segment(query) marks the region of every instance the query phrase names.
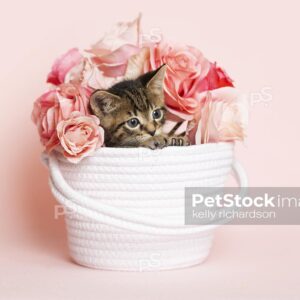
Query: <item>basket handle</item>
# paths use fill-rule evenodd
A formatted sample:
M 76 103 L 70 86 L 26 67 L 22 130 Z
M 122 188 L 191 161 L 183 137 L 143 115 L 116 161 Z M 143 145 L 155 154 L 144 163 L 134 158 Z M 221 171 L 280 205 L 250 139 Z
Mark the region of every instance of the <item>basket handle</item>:
M 60 170 L 58 161 L 55 154 L 48 156 L 43 156 L 42 160 L 48 165 L 50 173 L 50 184 L 51 190 L 57 201 L 72 211 L 97 222 L 101 222 L 109 225 L 127 230 L 144 233 L 163 235 L 172 235 L 191 234 L 196 233 L 217 227 L 219 225 L 188 226 L 184 226 L 183 220 L 158 220 L 147 216 L 143 216 L 98 202 L 94 199 L 84 195 L 71 188 L 64 178 Z M 237 162 L 233 162 L 233 166 L 234 176 L 241 187 L 247 187 L 247 177 L 245 172 L 241 165 Z

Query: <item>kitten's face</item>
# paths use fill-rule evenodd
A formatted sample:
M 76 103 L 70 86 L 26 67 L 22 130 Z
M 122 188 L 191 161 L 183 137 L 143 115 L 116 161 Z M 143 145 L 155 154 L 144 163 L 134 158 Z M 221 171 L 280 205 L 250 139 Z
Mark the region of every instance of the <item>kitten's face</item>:
M 136 147 L 146 143 L 149 139 L 162 134 L 162 127 L 164 123 L 164 111 L 165 113 L 164 100 L 163 83 L 165 71 L 165 66 L 164 66 L 155 71 L 147 73 L 135 80 L 125 81 L 118 83 L 106 91 L 102 90 L 95 91 L 91 97 L 91 108 L 94 114 L 100 119 L 101 125 L 105 130 L 105 138 L 107 146 L 124 147 Z

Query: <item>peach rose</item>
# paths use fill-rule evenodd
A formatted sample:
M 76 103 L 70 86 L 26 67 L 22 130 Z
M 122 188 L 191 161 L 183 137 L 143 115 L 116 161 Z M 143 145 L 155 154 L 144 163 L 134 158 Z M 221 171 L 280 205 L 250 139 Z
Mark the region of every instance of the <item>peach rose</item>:
M 89 114 L 88 110 L 90 91 L 77 85 L 69 84 L 62 84 L 54 90 L 51 90 L 45 93 L 35 101 L 32 113 L 32 119 L 37 126 L 41 141 L 48 152 L 54 149 L 59 144 L 59 140 L 57 136 L 56 129 L 57 124 L 62 120 L 67 120 L 73 111 L 79 111 L 85 115 Z
M 102 73 L 104 77 L 114 77 L 112 78 L 123 76 L 125 73 L 128 61 L 131 56 L 137 54 L 140 50 L 139 46 L 140 40 L 140 16 L 132 22 L 119 23 L 114 27 L 112 31 L 106 34 L 99 42 L 92 46 L 92 49 L 86 51 L 92 54 L 91 60 L 97 67 Z
M 198 144 L 220 142 L 224 142 L 243 141 L 246 135 L 245 131 L 248 120 L 248 103 L 246 98 L 241 96 L 234 88 L 227 87 L 201 93 L 201 101 L 203 104 L 201 111 L 200 119 L 196 130 L 195 143 Z
M 215 64 L 211 63 L 204 57 L 200 51 L 193 47 L 179 44 L 172 44 L 162 40 L 155 44 L 146 43 L 138 54 L 132 56 L 129 61 L 125 77 L 133 78 L 143 73 L 156 69 L 163 64 L 167 64 L 168 68 L 166 73 L 164 85 L 165 91 L 165 102 L 169 111 L 185 120 L 191 120 L 195 118 L 201 107 L 200 96 L 201 92 L 228 86 L 233 87 L 232 81 L 223 69 L 222 69 Z
M 52 67 L 52 69 L 47 78 L 47 82 L 52 84 L 57 85 L 74 80 L 78 80 L 81 75 L 83 68 L 83 63 L 84 59 L 77 48 L 73 48 L 58 58 L 57 58 Z
M 99 126 L 100 123 L 98 118 L 92 115 L 88 116 L 84 116 L 79 112 L 73 112 L 68 120 L 63 120 L 58 123 L 57 128 L 57 135 L 60 141 L 60 143 L 64 151 L 63 152 L 64 155 L 70 162 L 77 163 L 85 157 L 86 157 L 93 153 L 94 151 L 102 146 L 104 142 L 104 132 L 103 128 Z

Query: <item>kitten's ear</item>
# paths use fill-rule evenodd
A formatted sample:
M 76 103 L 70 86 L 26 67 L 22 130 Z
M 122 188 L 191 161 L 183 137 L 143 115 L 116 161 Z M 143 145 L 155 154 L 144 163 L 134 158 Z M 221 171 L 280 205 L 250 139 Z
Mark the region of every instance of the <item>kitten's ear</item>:
M 166 63 L 156 70 L 145 75 L 147 75 L 145 78 L 146 83 L 145 84 L 146 88 L 147 88 L 157 94 L 161 94 L 163 95 L 164 80 L 167 67 Z
M 104 114 L 108 114 L 112 112 L 120 106 L 120 97 L 109 92 L 104 90 L 97 90 L 91 95 L 90 102 L 90 107 L 92 111 L 95 115 L 100 116 Z

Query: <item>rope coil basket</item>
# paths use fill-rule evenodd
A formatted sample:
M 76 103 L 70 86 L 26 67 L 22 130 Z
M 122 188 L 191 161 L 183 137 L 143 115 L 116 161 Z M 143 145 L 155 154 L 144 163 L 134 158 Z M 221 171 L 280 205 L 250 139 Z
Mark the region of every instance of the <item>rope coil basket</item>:
M 66 221 L 70 253 L 75 262 L 89 267 L 101 269 L 133 271 L 150 271 L 172 269 L 186 267 L 201 263 L 209 254 L 216 225 L 190 226 L 184 225 L 184 187 L 222 187 L 232 168 L 241 186 L 247 186 L 247 180 L 243 170 L 233 159 L 233 143 L 217 143 L 182 147 L 169 147 L 155 151 L 143 148 L 101 148 L 91 157 L 87 158 L 77 165 L 70 163 L 58 153 L 50 155 L 47 159 L 50 172 L 50 184 L 53 195 L 70 213 L 66 213 Z

